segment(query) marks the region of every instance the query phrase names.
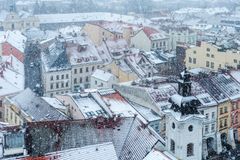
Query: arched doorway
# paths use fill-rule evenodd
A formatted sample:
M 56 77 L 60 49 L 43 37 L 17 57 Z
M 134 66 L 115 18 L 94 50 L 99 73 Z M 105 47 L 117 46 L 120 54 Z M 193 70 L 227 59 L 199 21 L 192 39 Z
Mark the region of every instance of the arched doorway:
M 226 133 L 222 133 L 221 135 L 221 139 L 222 145 L 226 144 L 227 142 L 227 134 Z
M 214 150 L 215 148 L 214 144 L 215 146 L 214 138 L 212 137 L 208 137 L 210 138 L 207 138 L 206 142 L 207 144 L 208 156 L 212 156 L 216 155 L 216 151 Z
M 225 149 L 225 151 L 227 151 L 233 148 L 232 147 L 232 146 L 227 143 L 227 134 L 226 133 L 222 133 L 221 136 L 221 141 L 223 149 Z

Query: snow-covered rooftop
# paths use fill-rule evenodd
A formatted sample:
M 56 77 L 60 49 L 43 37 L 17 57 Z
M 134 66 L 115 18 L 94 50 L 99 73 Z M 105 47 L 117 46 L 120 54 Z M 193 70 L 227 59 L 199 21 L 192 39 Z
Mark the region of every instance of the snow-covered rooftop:
M 152 149 L 151 152 L 149 152 L 145 158 L 142 160 L 176 160 L 174 159 L 173 159 L 164 154 L 165 153 L 161 151 L 156 149 Z
M 0 43 L 8 42 L 10 44 L 21 52 L 24 53 L 25 45 L 26 40 L 27 42 L 27 38 L 23 35 L 22 34 L 20 31 L 14 30 L 16 31 L 7 31 L 2 35 L 1 35 L 0 39 Z
M 207 93 L 202 94 L 196 95 L 196 98 L 201 102 L 203 106 L 216 106 L 217 104 L 217 102 Z
M 233 78 L 240 83 L 240 70 L 236 71 L 231 71 L 231 73 L 230 73 Z
M 129 47 L 127 41 L 123 39 L 118 39 L 120 40 L 112 41 L 106 41 L 106 44 L 110 53 L 112 53 L 112 56 L 114 56 L 113 52 L 114 53 L 123 53 L 124 51 L 128 51 L 129 49 Z
M 96 70 L 95 71 L 92 75 L 92 77 L 93 77 L 100 80 L 107 82 L 108 81 L 113 77 L 116 77 L 114 75 L 108 72 L 103 71 L 103 70 L 98 69 Z
M 100 57 L 97 49 L 90 39 L 85 36 L 87 35 L 79 35 L 76 37 L 67 37 L 65 38 L 67 45 L 66 51 L 69 58 L 71 65 L 87 64 L 96 63 L 102 64 L 103 63 L 101 57 Z
M 48 104 L 57 109 L 62 110 L 66 110 L 66 106 L 62 105 L 64 104 L 62 103 L 56 98 L 46 97 L 42 97 L 42 99 L 48 103 Z
M 141 115 L 149 122 L 156 121 L 160 121 L 160 119 L 161 119 L 159 115 L 152 110 L 148 108 L 142 106 L 133 102 L 130 102 L 133 106 L 139 113 Z
M 95 118 L 99 116 L 107 116 L 105 112 L 101 107 L 97 101 L 90 95 L 92 93 L 86 93 L 88 94 L 83 94 L 79 95 L 75 94 L 76 95 L 71 95 L 71 96 L 77 105 L 79 109 L 86 119 L 95 117 Z
M 2 62 L 0 62 L 0 74 L 2 71 L 2 78 L 0 75 L 0 82 L 1 80 L 0 87 L 0 96 L 8 95 L 14 93 L 20 92 L 20 91 L 24 90 L 24 67 L 23 63 L 18 60 L 17 58 L 12 55 L 8 56 L 4 56 L 0 57 L 2 60 Z
M 52 107 L 42 99 L 41 98 L 36 96 L 34 92 L 33 92 L 28 88 L 23 91 L 10 99 L 11 103 L 12 103 L 24 114 L 25 118 L 26 118 L 30 117 L 32 121 L 37 121 L 56 120 L 66 120 L 67 118 L 66 116 Z
M 142 18 L 138 18 L 133 16 L 127 15 L 116 14 L 105 12 L 92 12 L 90 13 L 78 13 L 60 14 L 45 14 L 35 15 L 40 19 L 40 23 L 42 24 L 57 23 L 66 23 L 81 22 L 85 22 L 104 21 L 121 21 L 126 23 L 137 24 L 150 24 L 151 22 L 150 20 Z
M 65 44 L 65 40 L 61 38 L 57 39 L 46 49 L 46 50 L 41 53 L 41 57 L 43 66 L 46 72 L 54 71 L 65 70 L 70 70 L 71 68 L 71 64 L 70 64 L 68 59 L 67 54 L 64 47 L 65 47 L 64 42 Z
M 115 149 L 112 142 L 107 142 L 106 143 L 96 144 L 94 145 L 90 145 L 78 148 L 69 149 L 51 153 L 44 155 L 45 158 L 49 158 L 50 159 L 54 157 L 57 157 L 58 160 L 81 160 L 96 159 L 96 156 L 98 160 L 118 160 Z M 41 159 L 41 157 L 38 158 Z
M 111 111 L 116 115 L 120 115 L 122 117 L 132 117 L 137 116 L 143 123 L 147 123 L 147 121 L 135 110 L 131 104 L 127 101 L 117 92 L 114 93 L 102 95 L 102 97 L 105 102 Z
M 149 52 L 144 52 L 144 54 L 146 57 L 152 64 L 157 65 L 164 63 L 166 63 L 166 61 L 162 60 L 158 57 L 157 57 L 155 52 L 151 51 Z
M 141 28 L 142 27 L 138 25 L 134 25 L 124 22 L 119 22 L 121 21 L 116 22 L 104 21 L 96 21 L 98 22 L 93 22 L 91 23 L 99 26 L 113 33 L 118 33 L 123 34 L 125 28 L 129 28 L 134 32 L 136 32 L 140 30 Z
M 198 114 L 183 115 L 179 112 L 174 112 L 174 111 L 170 109 L 168 110 L 164 110 L 165 113 L 170 114 L 178 121 L 181 121 L 185 122 L 187 120 L 191 120 L 193 118 L 203 119 L 206 117 L 204 115 Z
M 213 15 L 221 13 L 229 13 L 229 10 L 225 7 L 216 7 L 214 8 L 204 8 L 206 9 L 198 8 L 182 8 L 176 11 L 175 12 L 175 13 L 180 14 L 194 14 L 207 13 L 209 15 Z

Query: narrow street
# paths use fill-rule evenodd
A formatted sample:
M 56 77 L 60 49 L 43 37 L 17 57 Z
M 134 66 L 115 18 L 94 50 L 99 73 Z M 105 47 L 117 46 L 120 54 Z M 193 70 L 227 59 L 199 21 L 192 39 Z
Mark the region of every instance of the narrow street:
M 30 43 L 31 44 L 27 44 L 25 51 L 25 58 L 24 62 L 25 70 L 25 88 L 29 88 L 39 95 L 40 96 L 42 95 L 41 70 L 40 50 L 38 47 L 38 44 L 34 44 Z

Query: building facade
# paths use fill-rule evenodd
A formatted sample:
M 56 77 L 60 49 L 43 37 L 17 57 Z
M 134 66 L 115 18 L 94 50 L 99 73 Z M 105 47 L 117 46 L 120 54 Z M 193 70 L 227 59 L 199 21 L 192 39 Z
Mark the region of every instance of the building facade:
M 97 69 L 91 76 L 91 88 L 112 88 L 114 83 L 115 85 L 118 81 L 117 78 L 113 74 L 106 72 L 102 70 Z
M 147 52 L 148 51 L 159 49 L 164 50 L 169 50 L 169 39 L 168 37 L 163 31 L 161 32 L 153 28 L 147 27 L 143 27 L 143 29 L 138 32 L 132 37 L 131 42 L 131 46 L 135 47 L 136 48 L 140 49 Z
M 94 44 L 98 46 L 102 44 L 105 41 L 111 40 L 115 40 L 124 39 L 125 40 L 130 44 L 131 37 L 139 30 L 140 30 L 140 27 L 138 26 L 125 23 L 121 22 L 112 22 L 102 21 L 98 21 L 94 23 L 88 23 L 83 27 L 83 31 L 87 34 Z
M 6 15 L 5 19 L 2 20 L 4 21 L 0 21 L 0 26 L 4 31 L 13 30 L 18 30 L 23 31 L 29 28 L 35 27 L 39 27 L 40 23 L 38 18 L 32 15 L 29 15 L 26 13 L 21 14 L 21 13 L 18 14 L 14 12 L 10 12 L 10 13 Z
M 193 47 L 186 50 L 185 64 L 188 69 L 203 67 L 211 69 L 216 71 L 219 69 L 224 69 L 230 67 L 232 67 L 236 69 L 239 68 L 240 62 L 240 51 L 237 50 L 225 49 L 217 45 L 206 42 L 200 42 L 202 43 L 198 45 L 200 46 Z
M 196 45 L 197 39 L 197 33 L 192 30 L 191 30 L 187 28 L 171 28 L 173 29 L 169 29 L 168 33 L 169 37 L 169 49 L 172 50 L 176 50 L 176 48 L 179 43 L 183 44 Z

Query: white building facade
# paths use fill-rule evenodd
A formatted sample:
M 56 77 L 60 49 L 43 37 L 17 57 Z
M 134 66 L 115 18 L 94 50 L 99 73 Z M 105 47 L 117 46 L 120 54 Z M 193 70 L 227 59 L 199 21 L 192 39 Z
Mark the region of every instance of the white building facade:
M 113 84 L 116 84 L 118 81 L 116 76 L 112 74 L 102 70 L 97 69 L 92 75 L 91 78 L 91 88 L 112 88 Z

